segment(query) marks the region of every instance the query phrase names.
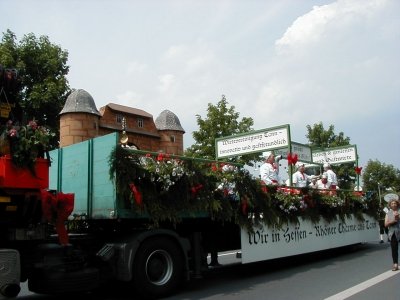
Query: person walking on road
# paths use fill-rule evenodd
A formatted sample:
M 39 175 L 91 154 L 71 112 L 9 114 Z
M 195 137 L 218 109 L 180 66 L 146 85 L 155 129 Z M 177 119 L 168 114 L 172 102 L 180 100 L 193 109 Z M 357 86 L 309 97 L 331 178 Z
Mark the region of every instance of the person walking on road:
M 390 209 L 385 217 L 385 226 L 388 227 L 391 246 L 391 250 L 393 262 L 393 266 L 392 271 L 398 271 L 398 246 L 400 239 L 400 231 L 399 212 L 400 214 L 399 201 L 394 199 L 389 202 Z

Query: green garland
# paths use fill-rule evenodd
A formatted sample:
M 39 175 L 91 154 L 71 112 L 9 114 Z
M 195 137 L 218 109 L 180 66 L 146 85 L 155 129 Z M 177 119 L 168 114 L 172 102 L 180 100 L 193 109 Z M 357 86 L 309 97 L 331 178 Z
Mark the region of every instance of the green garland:
M 366 199 L 362 195 L 349 191 L 339 190 L 334 192 L 309 189 L 285 189 L 263 185 L 261 181 L 251 176 L 248 171 L 233 166 L 227 167 L 224 163 L 169 156 L 165 154 L 149 153 L 144 154 L 137 151 L 117 146 L 112 152 L 109 159 L 110 169 L 110 178 L 116 180 L 118 199 L 122 199 L 120 206 L 128 208 L 141 215 L 146 216 L 153 222 L 153 227 L 167 221 L 177 225 L 183 218 L 204 216 L 220 222 L 234 222 L 247 229 L 252 230 L 254 224 L 261 223 L 272 226 L 281 226 L 288 223 L 299 223 L 299 218 L 316 222 L 322 218 L 330 222 L 339 218 L 343 220 L 353 214 L 357 219 L 362 219 L 364 213 L 376 218 L 379 211 L 379 203 L 377 199 Z M 234 193 L 228 193 L 227 187 L 217 188 L 223 182 L 232 188 Z

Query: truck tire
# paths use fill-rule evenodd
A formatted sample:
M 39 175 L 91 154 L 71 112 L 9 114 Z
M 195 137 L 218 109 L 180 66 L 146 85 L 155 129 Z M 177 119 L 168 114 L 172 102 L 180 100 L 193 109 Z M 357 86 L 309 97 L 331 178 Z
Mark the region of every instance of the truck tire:
M 144 242 L 137 251 L 133 266 L 133 283 L 137 292 L 147 299 L 153 299 L 166 296 L 172 293 L 183 282 L 184 266 L 183 255 L 182 251 L 174 241 L 165 237 L 153 238 Z

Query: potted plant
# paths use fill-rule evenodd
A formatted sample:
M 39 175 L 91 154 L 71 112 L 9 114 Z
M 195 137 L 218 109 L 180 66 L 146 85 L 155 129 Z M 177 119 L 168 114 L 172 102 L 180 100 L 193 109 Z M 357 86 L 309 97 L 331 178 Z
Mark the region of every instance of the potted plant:
M 35 120 L 31 120 L 27 125 L 14 125 L 12 121 L 8 121 L 4 127 L 1 135 L 2 155 L 10 154 L 13 165 L 19 168 L 27 168 L 34 173 L 36 160 L 39 157 L 44 157 L 45 152 L 49 150 L 50 140 L 54 135 L 49 129 L 44 126 L 39 126 Z

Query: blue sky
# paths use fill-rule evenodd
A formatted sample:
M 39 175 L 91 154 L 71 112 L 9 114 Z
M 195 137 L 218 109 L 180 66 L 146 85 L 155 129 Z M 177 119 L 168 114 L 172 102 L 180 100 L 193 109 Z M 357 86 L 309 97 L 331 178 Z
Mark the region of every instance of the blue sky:
M 306 143 L 306 127 L 322 121 L 326 129 L 333 123 L 336 133 L 343 132 L 357 147 L 360 166 L 364 166 L 370 158 L 400 168 L 400 136 L 398 132 L 400 108 L 400 0 L 341 0 L 335 1 L 279 0 L 217 0 L 213 1 L 165 0 L 136 1 L 132 0 L 66 0 L 62 1 L 0 0 L 1 15 L 0 32 L 10 29 L 21 39 L 24 34 L 47 35 L 51 42 L 68 51 L 70 71 L 68 78 L 71 87 L 88 91 L 93 97 L 98 108 L 112 102 L 145 110 L 156 118 L 165 109 L 173 111 L 179 118 L 186 132 L 184 142 L 186 147 L 193 143 L 192 132 L 197 129 L 196 114 L 205 117 L 208 103 L 216 104 L 225 95 L 229 105 L 233 105 L 241 117 L 252 117 L 257 130 L 290 123 L 292 141 Z

